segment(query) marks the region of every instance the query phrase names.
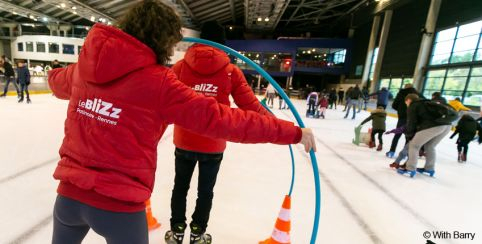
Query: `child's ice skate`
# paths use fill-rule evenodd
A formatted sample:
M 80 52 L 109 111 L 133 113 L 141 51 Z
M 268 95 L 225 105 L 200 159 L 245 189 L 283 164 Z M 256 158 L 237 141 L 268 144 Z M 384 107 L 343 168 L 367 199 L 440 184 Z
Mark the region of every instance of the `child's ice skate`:
M 379 144 L 376 150 L 378 151 L 382 151 L 383 148 L 383 144 Z
M 391 151 L 390 151 L 386 153 L 386 156 L 389 158 L 393 158 L 395 156 L 395 152 Z
M 201 228 L 197 225 L 195 224 L 191 224 L 191 225 L 190 244 L 210 244 L 212 243 L 212 239 L 211 235 L 203 232 Z
M 436 170 L 427 170 L 423 168 L 417 168 L 416 171 L 422 174 L 424 173 L 429 175 L 430 177 L 434 177 L 435 171 Z
M 398 169 L 400 167 L 399 163 L 394 162 L 390 164 L 389 167 L 391 168 Z
M 186 227 L 185 224 L 175 224 L 173 230 L 170 230 L 166 232 L 165 237 L 165 242 L 168 244 L 182 244 L 183 242 L 184 236 L 184 232 Z
M 402 175 L 407 174 L 412 178 L 416 175 L 416 171 L 415 170 L 411 171 L 413 170 L 408 170 L 405 168 L 401 168 L 401 167 L 397 169 L 397 173 L 401 174 Z

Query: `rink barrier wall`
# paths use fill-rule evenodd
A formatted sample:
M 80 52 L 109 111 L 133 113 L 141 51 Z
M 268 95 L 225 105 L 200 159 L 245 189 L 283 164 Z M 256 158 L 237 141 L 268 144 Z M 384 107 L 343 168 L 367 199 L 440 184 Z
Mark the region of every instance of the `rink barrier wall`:
M 242 55 L 238 52 L 230 48 L 220 44 L 211 41 L 195 38 L 186 37 L 182 41 L 199 43 L 217 48 L 237 57 L 252 67 L 263 77 L 270 82 L 270 83 L 277 91 L 286 103 L 290 109 L 294 116 L 298 124 L 301 128 L 305 128 L 305 125 L 295 107 L 289 98 L 283 90 L 279 85 L 269 74 L 253 61 Z M 314 220 L 311 237 L 310 243 L 315 244 L 318 232 L 320 214 L 321 204 L 321 193 L 319 173 L 317 161 L 315 153 L 312 149 L 310 155 L 313 171 L 314 180 L 315 186 L 315 207 Z

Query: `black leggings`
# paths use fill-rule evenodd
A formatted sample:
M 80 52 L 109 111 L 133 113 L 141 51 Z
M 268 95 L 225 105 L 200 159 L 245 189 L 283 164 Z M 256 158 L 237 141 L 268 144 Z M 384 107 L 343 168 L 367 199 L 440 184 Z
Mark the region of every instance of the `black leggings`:
M 95 208 L 69 198 L 58 195 L 54 206 L 53 223 L 53 235 L 52 244 L 80 244 L 88 232 L 92 228 L 98 234 L 104 237 L 108 244 L 148 244 L 148 231 L 145 211 L 130 213 L 120 213 L 107 211 Z
M 383 142 L 382 138 L 383 134 L 385 131 L 385 130 L 374 129 L 373 131 L 372 129 L 371 138 L 372 142 L 375 142 L 375 135 L 378 134 L 378 139 L 380 144 L 383 144 Z
M 457 149 L 460 154 L 462 151 L 467 158 L 468 150 L 468 143 L 469 145 L 470 141 L 465 141 L 459 140 L 457 143 Z

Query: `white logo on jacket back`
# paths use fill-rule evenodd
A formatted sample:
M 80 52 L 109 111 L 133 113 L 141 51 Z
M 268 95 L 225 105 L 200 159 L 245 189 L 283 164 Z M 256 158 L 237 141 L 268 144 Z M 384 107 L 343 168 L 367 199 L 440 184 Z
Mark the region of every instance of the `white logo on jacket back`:
M 197 92 L 200 93 L 201 93 L 207 96 L 217 96 L 218 88 L 219 87 L 212 84 L 206 84 L 202 83 L 204 84 L 199 84 L 194 86 L 192 89 Z
M 117 121 L 113 121 L 119 119 L 122 109 L 114 107 L 113 103 L 107 102 L 96 98 L 92 100 L 87 98 L 85 101 L 79 100 L 78 106 L 77 108 L 77 112 L 85 116 L 89 117 L 93 119 L 95 118 L 100 121 L 108 124 L 117 125 Z M 101 116 L 109 117 L 109 119 L 104 118 Z M 93 114 L 97 114 L 97 118 L 95 115 Z

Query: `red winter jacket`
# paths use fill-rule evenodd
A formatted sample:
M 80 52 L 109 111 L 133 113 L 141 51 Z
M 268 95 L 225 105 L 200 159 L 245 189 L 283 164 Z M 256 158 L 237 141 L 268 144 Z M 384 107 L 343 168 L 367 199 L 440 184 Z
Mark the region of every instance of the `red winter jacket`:
M 281 144 L 299 143 L 301 136 L 301 130 L 289 122 L 258 114 L 251 111 L 244 111 L 219 104 L 215 99 L 200 96 L 182 83 L 170 69 L 156 64 L 156 56 L 152 50 L 136 39 L 113 27 L 96 24 L 87 37 L 77 63 L 64 68 L 54 69 L 49 74 L 49 86 L 58 98 L 69 100 L 65 130 L 65 137 L 60 150 L 60 160 L 54 174 L 54 178 L 60 180 L 58 190 L 59 194 L 98 208 L 112 211 L 125 212 L 143 211 L 144 202 L 149 198 L 153 188 L 157 157 L 157 145 L 168 124 L 175 123 L 197 133 L 216 138 L 222 138 L 237 142 L 254 143 L 271 142 Z
M 230 63 L 230 60 L 226 53 L 217 49 L 204 45 L 197 44 L 189 48 L 184 58 L 173 66 L 173 70 L 181 81 L 199 94 L 202 94 L 208 97 L 213 97 L 220 103 L 230 106 L 229 96 L 232 95 L 235 103 L 241 109 L 254 111 L 264 115 L 271 115 L 259 102 L 244 77 L 240 69 Z M 194 133 L 176 124 L 174 130 L 174 144 L 179 148 L 190 151 L 209 153 L 220 153 L 224 151 L 226 147 L 226 140 L 211 138 Z

